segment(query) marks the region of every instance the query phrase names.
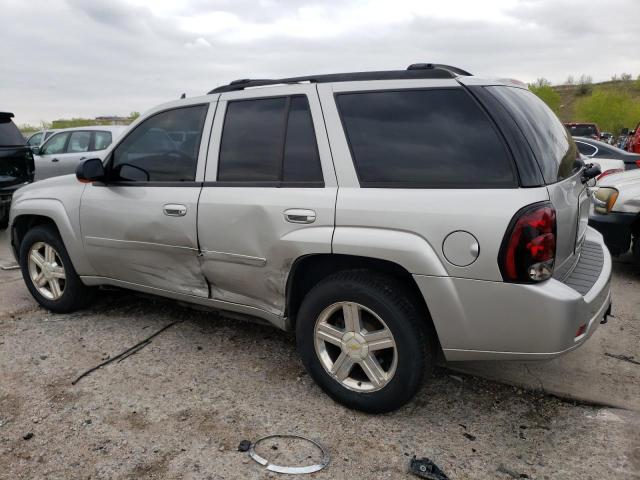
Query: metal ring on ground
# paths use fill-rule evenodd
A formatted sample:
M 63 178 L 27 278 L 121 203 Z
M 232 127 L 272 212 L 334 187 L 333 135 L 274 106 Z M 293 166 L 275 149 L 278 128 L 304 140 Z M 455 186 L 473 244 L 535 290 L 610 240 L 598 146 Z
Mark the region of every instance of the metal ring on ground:
M 280 435 L 276 434 L 263 437 L 252 443 L 249 451 L 249 455 L 253 460 L 262 465 L 268 470 L 278 473 L 291 474 L 302 474 L 313 473 L 321 470 L 327 466 L 330 460 L 330 456 L 324 447 L 320 443 L 305 437 L 294 435 Z M 255 448 L 260 442 L 276 438 L 299 439 L 309 442 L 318 448 L 322 453 L 322 459 L 320 463 L 307 466 L 300 467 L 282 466 L 269 463 L 269 461 L 256 453 Z

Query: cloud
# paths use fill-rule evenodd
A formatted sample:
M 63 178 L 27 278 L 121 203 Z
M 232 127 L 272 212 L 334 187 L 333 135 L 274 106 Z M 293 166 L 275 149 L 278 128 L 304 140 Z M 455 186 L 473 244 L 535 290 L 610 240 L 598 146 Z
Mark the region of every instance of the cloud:
M 605 5 L 575 0 L 463 0 L 435 3 L 419 0 L 330 0 L 184 0 L 111 0 L 107 2 L 95 0 L 4 0 L 0 22 L 4 45 L 0 52 L 1 71 L 0 108 L 14 111 L 19 123 L 73 116 L 94 116 L 142 111 L 187 92 L 188 96 L 199 95 L 236 78 L 289 76 L 346 71 L 401 69 L 414 62 L 436 62 L 459 66 L 475 74 L 517 78 L 528 82 L 543 76 L 556 82 L 585 73 L 604 81 L 616 72 L 640 73 L 640 57 L 635 52 L 640 36 L 636 24 L 640 14 L 640 2 L 633 0 L 612 0 Z

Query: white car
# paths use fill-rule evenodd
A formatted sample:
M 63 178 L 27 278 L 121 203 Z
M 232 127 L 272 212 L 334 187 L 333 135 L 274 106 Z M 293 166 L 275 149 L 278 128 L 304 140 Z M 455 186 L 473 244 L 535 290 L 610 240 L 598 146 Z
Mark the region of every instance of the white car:
M 625 165 L 624 161 L 615 159 L 593 158 L 584 158 L 585 163 L 592 163 L 600 167 L 601 172 L 602 173 L 595 178 L 599 181 L 609 175 L 626 171 L 625 170 Z
M 607 176 L 602 181 L 598 181 L 593 198 L 593 210 L 590 216 L 589 224 L 601 232 L 608 248 L 613 255 L 621 255 L 627 253 L 631 248 L 636 261 L 640 265 L 640 168 Z
M 101 158 L 101 153 L 117 138 L 126 130 L 127 126 L 87 126 L 58 130 L 52 135 L 39 147 L 34 148 L 35 181 L 57 176 L 74 173 L 80 161 L 90 158 Z
M 44 129 L 46 130 L 41 130 L 34 133 L 29 137 L 27 141 L 27 145 L 31 147 L 38 147 L 41 145 L 56 132 L 60 130 L 57 129 Z

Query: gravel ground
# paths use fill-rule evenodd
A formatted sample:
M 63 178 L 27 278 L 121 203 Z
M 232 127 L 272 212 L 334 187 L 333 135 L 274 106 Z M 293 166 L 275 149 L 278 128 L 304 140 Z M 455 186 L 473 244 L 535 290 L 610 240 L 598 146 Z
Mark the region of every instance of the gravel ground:
M 332 459 L 329 468 L 306 477 L 321 479 L 366 478 L 379 479 L 414 478 L 406 472 L 411 455 L 430 457 L 452 479 L 640 479 L 640 413 L 580 404 L 438 368 L 413 402 L 396 413 L 374 416 L 351 411 L 333 402 L 309 379 L 296 355 L 293 336 L 268 327 L 218 317 L 215 313 L 196 311 L 165 301 L 105 290 L 91 309 L 71 315 L 54 315 L 25 300 L 16 272 L 0 272 L 0 479 L 128 479 L 258 479 L 276 477 L 236 450 L 240 441 L 277 433 L 306 435 L 326 444 Z M 78 374 L 129 347 L 175 320 L 179 322 L 158 336 L 146 347 L 122 361 L 109 364 L 72 385 Z M 283 443 L 262 452 L 276 460 L 290 460 Z M 640 281 L 627 286 L 630 296 L 639 291 Z M 305 450 L 300 462 L 316 453 Z

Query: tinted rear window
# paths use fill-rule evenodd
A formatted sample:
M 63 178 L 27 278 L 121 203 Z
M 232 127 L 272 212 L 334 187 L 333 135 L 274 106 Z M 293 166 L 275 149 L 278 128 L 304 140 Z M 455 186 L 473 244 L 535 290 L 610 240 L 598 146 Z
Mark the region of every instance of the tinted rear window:
M 6 116 L 0 116 L 0 146 L 20 146 L 25 145 L 25 140 L 24 138 L 16 126 L 12 121 L 10 117 Z
M 510 113 L 527 140 L 535 156 L 547 184 L 554 183 L 570 176 L 579 168 L 578 160 L 578 150 L 570 134 L 557 117 L 542 100 L 528 90 L 512 87 L 496 86 L 486 88 L 495 95 Z
M 515 185 L 516 181 L 510 156 L 490 120 L 471 97 L 462 88 L 370 92 L 339 94 L 336 99 L 351 149 L 361 186 L 366 187 L 437 188 L 509 187 Z

